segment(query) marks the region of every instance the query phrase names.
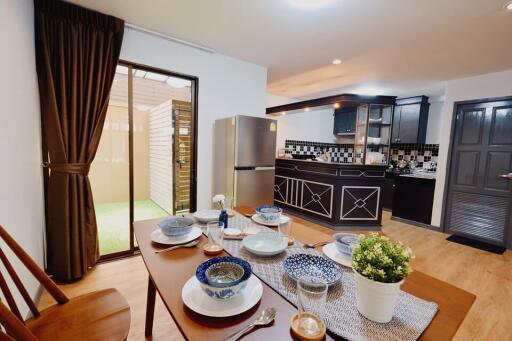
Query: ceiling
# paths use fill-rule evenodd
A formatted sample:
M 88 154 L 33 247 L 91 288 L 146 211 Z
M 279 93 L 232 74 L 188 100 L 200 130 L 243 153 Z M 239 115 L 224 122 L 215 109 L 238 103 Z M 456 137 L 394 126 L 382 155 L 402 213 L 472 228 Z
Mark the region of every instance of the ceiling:
M 441 94 L 446 80 L 512 68 L 512 11 L 504 11 L 505 0 L 231 0 L 70 0 L 74 3 L 122 18 L 131 23 L 215 49 L 220 53 L 268 67 L 268 90 L 271 94 L 300 99 L 349 91 L 367 94 L 399 95 L 417 91 L 430 95 Z M 335 58 L 343 59 L 343 63 L 337 66 L 330 63 Z M 303 6 L 298 3 L 314 4 L 318 6 Z

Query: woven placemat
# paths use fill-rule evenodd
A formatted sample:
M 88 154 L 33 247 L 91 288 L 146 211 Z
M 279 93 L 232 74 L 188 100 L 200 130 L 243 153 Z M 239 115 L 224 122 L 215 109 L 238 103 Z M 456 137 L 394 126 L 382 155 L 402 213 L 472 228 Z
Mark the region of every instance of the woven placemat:
M 327 302 L 323 319 L 329 331 L 343 338 L 350 340 L 416 340 L 428 326 L 437 312 L 438 307 L 436 303 L 426 301 L 401 290 L 393 318 L 390 323 L 382 324 L 368 320 L 359 313 L 356 306 L 355 287 L 355 276 L 352 269 L 340 265 L 343 275 L 339 283 L 329 288 Z M 297 242 L 281 254 L 273 257 L 259 257 L 252 254 L 243 248 L 240 240 L 224 240 L 224 249 L 233 256 L 247 260 L 251 264 L 254 274 L 297 307 L 296 283 L 285 273 L 282 263 L 290 255 L 300 253 L 306 253 L 323 256 L 323 254 L 315 250 L 303 248 L 301 243 Z M 229 220 L 229 227 L 245 228 L 256 225 L 251 220 L 239 214 Z M 264 231 L 272 231 L 277 230 L 262 226 L 258 226 Z

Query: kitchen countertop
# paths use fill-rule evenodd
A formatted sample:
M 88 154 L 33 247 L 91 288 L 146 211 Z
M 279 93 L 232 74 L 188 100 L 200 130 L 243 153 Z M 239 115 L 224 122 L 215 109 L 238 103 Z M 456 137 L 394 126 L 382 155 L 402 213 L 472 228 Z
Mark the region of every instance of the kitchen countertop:
M 387 167 L 387 165 L 379 164 L 368 165 L 352 163 L 329 162 L 323 161 L 317 161 L 301 159 L 276 158 L 276 160 L 279 160 L 292 162 L 296 162 L 312 164 L 325 165 L 330 165 L 344 167 L 366 167 L 364 168 L 379 167 L 377 168 Z
M 436 172 L 423 171 L 419 170 L 421 171 L 416 171 L 412 173 L 404 174 L 399 174 L 400 177 L 421 178 L 422 179 L 430 179 L 435 180 L 436 178 Z

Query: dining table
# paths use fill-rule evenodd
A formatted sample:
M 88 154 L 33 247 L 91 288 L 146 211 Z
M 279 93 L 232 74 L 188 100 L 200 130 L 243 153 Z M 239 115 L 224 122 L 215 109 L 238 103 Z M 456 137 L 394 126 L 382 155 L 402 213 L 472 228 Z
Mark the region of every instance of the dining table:
M 257 318 L 265 308 L 274 307 L 277 312 L 275 320 L 270 326 L 257 328 L 244 336 L 244 340 L 282 340 L 293 339 L 290 327 L 291 317 L 297 313 L 297 308 L 262 280 L 263 294 L 259 303 L 244 313 L 227 318 L 209 317 L 198 314 L 189 309 L 182 301 L 182 287 L 194 275 L 198 265 L 212 257 L 203 253 L 202 246 L 209 241 L 204 234 L 199 237 L 199 242 L 196 247 L 182 248 L 168 252 L 156 253 L 154 252 L 167 246 L 152 243 L 150 234 L 156 228 L 160 218 L 134 222 L 134 230 L 140 252 L 149 274 L 148 281 L 145 333 L 149 337 L 152 333 L 156 294 L 158 293 L 184 338 L 190 340 L 223 340 Z M 453 337 L 474 302 L 476 296 L 464 290 L 419 271 L 415 270 L 407 278 L 401 287 L 403 291 L 425 300 L 437 303 L 438 310 L 431 323 L 421 335 L 419 340 L 448 340 Z M 308 226 L 303 224 L 296 224 L 292 231 L 293 238 L 304 243 L 312 243 L 322 241 L 330 241 L 336 231 L 317 225 Z M 236 213 L 250 217 L 254 211 L 253 207 L 235 207 Z M 338 339 L 336 335 L 329 332 L 325 335 L 327 340 Z M 224 251 L 222 255 L 228 255 Z

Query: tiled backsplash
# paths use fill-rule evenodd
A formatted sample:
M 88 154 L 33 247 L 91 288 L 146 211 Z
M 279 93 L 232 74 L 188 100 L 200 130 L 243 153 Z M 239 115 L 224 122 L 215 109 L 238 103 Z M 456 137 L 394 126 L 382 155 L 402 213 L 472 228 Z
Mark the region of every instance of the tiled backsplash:
M 319 153 L 323 153 L 324 149 L 327 149 L 331 157 L 332 162 L 348 163 L 352 163 L 355 156 L 354 153 L 354 145 L 350 144 L 345 144 L 323 143 L 307 141 L 289 140 L 285 140 L 285 146 L 286 152 L 291 154 L 308 156 L 311 155 L 316 155 Z
M 390 159 L 396 161 L 404 159 L 407 161 L 414 160 L 418 162 L 417 167 L 423 168 L 424 162 L 432 161 L 437 162 L 439 153 L 439 144 L 391 144 L 391 152 Z
M 362 154 L 354 152 L 354 144 L 344 144 L 324 143 L 307 141 L 289 140 L 285 140 L 285 153 L 307 156 L 316 155 L 323 152 L 326 148 L 330 154 L 332 162 L 346 163 L 359 162 Z M 407 161 L 414 160 L 418 161 L 418 167 L 423 167 L 424 162 L 431 161 L 437 162 L 438 158 L 439 148 L 439 144 L 391 144 L 390 159 L 396 161 L 403 159 Z M 373 151 L 384 152 L 380 147 L 369 147 L 367 151 Z

